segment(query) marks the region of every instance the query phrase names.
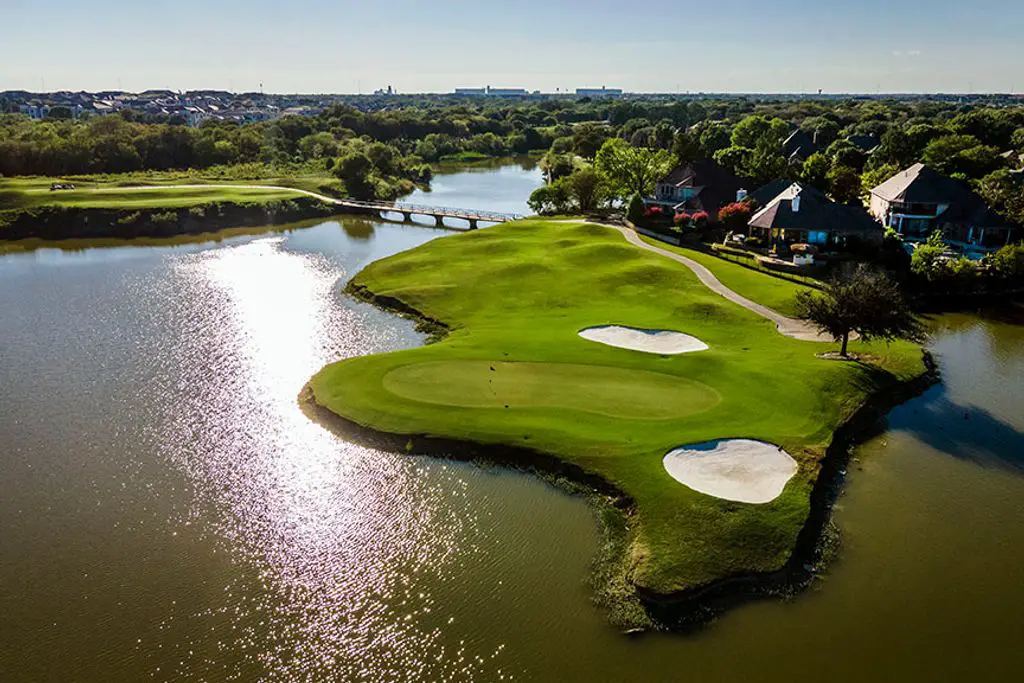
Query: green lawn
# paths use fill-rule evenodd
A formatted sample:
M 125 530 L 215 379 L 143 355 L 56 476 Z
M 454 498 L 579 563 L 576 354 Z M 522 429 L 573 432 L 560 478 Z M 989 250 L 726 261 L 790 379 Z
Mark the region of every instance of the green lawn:
M 137 210 L 159 208 L 180 208 L 213 202 L 259 203 L 299 197 L 301 193 L 278 190 L 246 189 L 237 185 L 276 185 L 327 194 L 341 194 L 341 184 L 337 179 L 326 175 L 304 174 L 286 177 L 226 178 L 194 172 L 153 172 L 100 176 L 36 177 L 0 178 L 0 209 L 25 209 L 43 206 Z M 71 183 L 75 185 L 75 190 L 49 191 L 53 182 Z M 200 189 L 168 189 L 165 185 L 210 185 Z M 147 186 L 146 190 L 127 190 L 131 186 Z
M 675 246 L 641 235 L 643 240 L 664 249 L 677 252 L 698 262 L 710 269 L 723 284 L 743 296 L 790 317 L 796 316 L 795 303 L 796 292 L 811 291 L 811 287 L 788 280 L 763 274 L 757 271 L 701 251 L 681 246 Z
M 923 373 L 920 348 L 909 344 L 857 346 L 877 358 L 877 366 L 819 360 L 814 354 L 835 347 L 779 336 L 773 324 L 713 294 L 684 266 L 627 244 L 617 231 L 591 224 L 574 224 L 532 219 L 440 239 L 372 264 L 355 277 L 355 284 L 376 294 L 394 298 L 451 327 L 442 341 L 416 349 L 347 360 L 324 368 L 310 382 L 316 402 L 350 420 L 388 433 L 430 435 L 483 443 L 524 446 L 553 454 L 615 484 L 636 502 L 626 572 L 635 585 L 663 593 L 692 589 L 731 575 L 778 570 L 788 559 L 809 511 L 809 496 L 834 429 L 872 392 Z M 697 493 L 670 478 L 661 464 L 666 452 L 684 444 L 739 437 L 765 440 L 785 447 L 799 462 L 799 472 L 776 501 L 763 505 L 731 503 Z M 658 356 L 604 346 L 578 337 L 580 329 L 607 323 L 684 331 L 711 345 L 709 351 L 673 356 Z M 774 305 L 799 287 L 706 256 L 723 281 L 755 300 Z

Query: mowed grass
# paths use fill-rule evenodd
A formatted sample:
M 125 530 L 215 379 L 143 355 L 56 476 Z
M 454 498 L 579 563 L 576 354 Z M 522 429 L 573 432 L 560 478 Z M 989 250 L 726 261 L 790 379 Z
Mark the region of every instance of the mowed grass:
M 792 317 L 796 316 L 796 294 L 801 291 L 815 291 L 812 287 L 781 278 L 774 277 L 695 249 L 668 244 L 642 235 L 643 240 L 661 248 L 679 253 L 700 263 L 710 269 L 722 283 L 734 291 L 747 298 L 762 304 L 784 315 Z
M 876 366 L 820 360 L 814 354 L 836 347 L 779 336 L 773 324 L 713 294 L 684 266 L 627 244 L 618 232 L 598 225 L 561 223 L 536 219 L 517 222 L 437 240 L 370 265 L 355 278 L 355 284 L 381 296 L 393 297 L 451 327 L 443 341 L 415 349 L 347 360 L 324 368 L 310 382 L 317 403 L 350 420 L 388 433 L 426 435 L 524 447 L 547 452 L 611 481 L 635 501 L 627 575 L 638 586 L 661 593 L 692 589 L 729 576 L 777 570 L 788 560 L 809 512 L 809 499 L 822 457 L 836 427 L 872 393 L 924 372 L 920 348 L 907 344 L 860 346 L 878 360 Z M 670 478 L 661 464 L 665 453 L 681 445 L 723 438 L 759 439 L 783 446 L 799 461 L 799 472 L 778 499 L 762 506 L 727 502 L 695 492 Z M 704 340 L 711 350 L 676 356 L 660 356 L 609 347 L 579 338 L 580 329 L 606 324 L 677 330 Z M 745 294 L 758 300 L 757 279 Z M 771 288 L 773 279 L 751 272 Z
M 323 194 L 337 193 L 341 186 L 337 179 L 326 176 L 305 176 L 248 180 L 207 179 L 193 175 L 170 173 L 153 173 L 118 176 L 76 176 L 61 178 L 35 177 L 0 179 L 0 209 L 27 209 L 44 206 L 137 210 L 141 209 L 184 208 L 213 202 L 260 203 L 301 197 L 301 193 L 283 189 L 239 187 L 261 185 L 291 187 Z M 75 190 L 50 191 L 50 186 L 54 182 L 75 184 Z M 175 185 L 207 185 L 200 188 L 175 189 Z M 133 187 L 144 186 L 144 189 L 128 189 Z

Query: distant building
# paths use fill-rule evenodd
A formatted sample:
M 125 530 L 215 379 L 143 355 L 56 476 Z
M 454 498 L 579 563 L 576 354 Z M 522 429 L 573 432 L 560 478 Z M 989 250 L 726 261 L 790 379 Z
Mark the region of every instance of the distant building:
M 520 88 L 492 88 L 490 85 L 483 88 L 456 88 L 454 93 L 458 95 L 479 96 L 505 97 L 514 96 L 526 96 L 530 94 L 526 89 Z
M 599 89 L 593 88 L 576 88 L 576 95 L 582 97 L 600 98 L 605 97 L 609 97 L 613 98 L 622 96 L 624 90 L 613 88 L 610 89 L 603 86 Z
M 820 151 L 815 139 L 804 131 L 797 129 L 783 142 L 782 149 L 782 154 L 791 165 L 801 165 L 812 155 Z

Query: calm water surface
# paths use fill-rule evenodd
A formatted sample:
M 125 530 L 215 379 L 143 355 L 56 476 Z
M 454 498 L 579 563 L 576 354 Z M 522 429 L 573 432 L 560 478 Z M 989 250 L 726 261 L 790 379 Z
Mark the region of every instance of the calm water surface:
M 621 637 L 606 626 L 584 582 L 599 539 L 588 506 L 526 475 L 465 464 L 381 453 L 346 443 L 306 419 L 295 400 L 305 381 L 328 361 L 422 343 L 409 324 L 342 296 L 343 283 L 369 262 L 445 234 L 431 228 L 346 219 L 298 231 L 234 239 L 220 244 L 40 252 L 0 257 L 0 681 L 567 681 L 786 681 L 811 676 L 833 680 L 1010 680 L 1024 673 L 1019 644 L 1024 575 L 1024 326 L 964 316 L 942 317 L 934 343 L 946 383 L 891 413 L 885 432 L 858 450 L 836 517 L 845 535 L 843 556 L 812 590 L 791 603 L 762 602 L 737 609 L 697 636 Z M 430 203 L 525 212 L 524 199 L 539 180 L 536 170 L 509 167 L 438 177 Z

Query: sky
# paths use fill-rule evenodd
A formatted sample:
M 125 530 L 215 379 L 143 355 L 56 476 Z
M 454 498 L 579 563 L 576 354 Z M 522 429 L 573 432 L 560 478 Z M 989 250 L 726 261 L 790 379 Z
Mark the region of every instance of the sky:
M 1024 0 L 719 0 L 505 0 L 277 0 L 0 0 L 0 90 L 217 89 L 287 93 L 363 93 L 392 84 L 399 92 L 448 92 L 457 87 L 519 87 L 547 92 L 582 87 L 617 87 L 634 92 L 962 92 L 1023 92 L 1024 83 Z

